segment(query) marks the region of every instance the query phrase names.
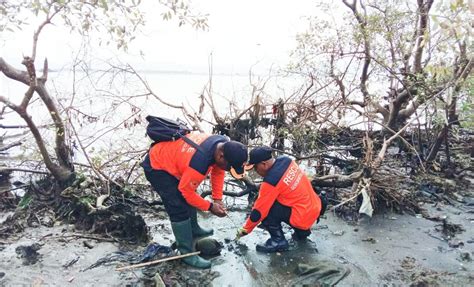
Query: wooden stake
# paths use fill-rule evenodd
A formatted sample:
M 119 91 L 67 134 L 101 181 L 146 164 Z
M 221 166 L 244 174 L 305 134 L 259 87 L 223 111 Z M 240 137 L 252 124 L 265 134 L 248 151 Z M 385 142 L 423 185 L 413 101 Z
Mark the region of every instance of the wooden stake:
M 116 271 L 122 271 L 130 269 L 142 267 L 152 265 L 163 262 L 187 257 L 200 254 L 200 251 L 196 251 L 198 252 L 194 252 L 180 255 L 164 258 L 157 260 L 149 262 L 132 265 L 127 266 L 118 268 L 117 267 Z

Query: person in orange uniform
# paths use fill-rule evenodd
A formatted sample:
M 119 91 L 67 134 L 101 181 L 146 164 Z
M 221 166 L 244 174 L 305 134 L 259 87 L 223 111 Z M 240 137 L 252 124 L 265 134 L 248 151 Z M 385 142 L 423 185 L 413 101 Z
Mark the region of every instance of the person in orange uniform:
M 268 147 L 257 147 L 250 152 L 249 165 L 252 165 L 256 172 L 263 177 L 263 181 L 260 187 L 258 197 L 244 226 L 237 231 L 237 238 L 247 235 L 260 223 L 269 232 L 271 237 L 264 243 L 256 246 L 257 251 L 269 253 L 288 250 L 289 245 L 282 230 L 281 223 L 284 222 L 288 224 L 293 228 L 294 232 L 291 236 L 296 240 L 305 240 L 311 233 L 310 228 L 318 218 L 320 214 L 322 206 L 321 200 L 313 189 L 309 180 L 303 172 L 293 160 L 285 156 L 281 156 L 276 159 L 272 157 L 272 149 Z M 251 166 L 245 168 L 248 170 Z
M 244 173 L 244 165 L 248 159 L 247 147 L 237 141 L 230 141 L 228 137 L 219 135 L 209 135 L 201 133 L 191 133 L 186 136 L 201 148 L 198 150 L 181 139 L 175 141 L 159 142 L 151 147 L 142 164 L 147 179 L 161 198 L 171 221 L 172 229 L 176 239 L 177 246 L 182 254 L 193 252 L 193 238 L 212 235 L 214 230 L 202 228 L 197 221 L 196 207 L 203 211 L 208 211 L 217 216 L 222 217 L 227 214 L 222 200 L 225 171 L 229 171 L 237 176 Z M 210 173 L 213 202 L 207 201 L 196 193 L 196 189 Z M 196 255 L 182 259 L 185 263 L 198 268 L 211 268 L 211 262 Z

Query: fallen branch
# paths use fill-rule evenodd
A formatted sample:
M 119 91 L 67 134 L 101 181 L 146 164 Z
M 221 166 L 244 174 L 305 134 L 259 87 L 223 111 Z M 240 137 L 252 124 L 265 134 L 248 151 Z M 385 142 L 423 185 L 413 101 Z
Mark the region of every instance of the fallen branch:
M 0 173 L 6 173 L 16 171 L 25 172 L 41 174 L 48 175 L 51 173 L 42 171 L 26 169 L 18 168 L 0 168 Z
M 127 266 L 118 268 L 117 267 L 116 271 L 122 271 L 130 269 L 142 267 L 152 265 L 163 262 L 179 259 L 196 255 L 200 255 L 200 251 L 196 251 L 196 252 L 189 253 L 175 256 L 164 258 L 157 260 L 149 262 L 132 265 Z
M 117 242 L 117 240 L 113 238 L 106 238 L 93 236 L 89 235 L 76 234 L 73 234 L 69 235 L 64 235 L 60 237 L 74 237 L 87 239 L 91 239 L 99 241 L 110 242 Z
M 104 210 L 108 208 L 104 206 L 103 205 L 104 201 L 109 197 L 109 194 L 105 194 L 107 195 L 99 195 L 101 196 L 97 197 L 96 204 L 97 209 L 102 210 Z
M 354 182 L 360 179 L 362 175 L 362 171 L 358 171 L 348 175 L 344 175 L 336 174 L 313 178 L 311 182 L 314 186 L 321 187 L 330 187 L 343 188 L 352 186 Z

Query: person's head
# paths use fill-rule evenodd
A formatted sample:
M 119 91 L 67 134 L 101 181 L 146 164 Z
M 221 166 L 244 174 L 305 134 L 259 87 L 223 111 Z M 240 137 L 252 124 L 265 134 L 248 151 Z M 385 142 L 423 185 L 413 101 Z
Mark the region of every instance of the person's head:
M 274 160 L 272 156 L 272 150 L 270 147 L 262 146 L 263 147 L 258 147 L 253 149 L 250 153 L 250 158 L 248 163 L 249 167 L 247 168 L 253 167 L 258 174 L 263 177 L 266 176 L 271 167 L 273 166 Z
M 234 177 L 239 179 L 243 177 L 244 173 L 244 165 L 246 164 L 248 157 L 248 151 L 246 146 L 239 142 L 235 141 L 231 141 L 223 143 L 219 143 L 214 154 L 214 159 L 218 167 L 225 170 L 230 172 Z

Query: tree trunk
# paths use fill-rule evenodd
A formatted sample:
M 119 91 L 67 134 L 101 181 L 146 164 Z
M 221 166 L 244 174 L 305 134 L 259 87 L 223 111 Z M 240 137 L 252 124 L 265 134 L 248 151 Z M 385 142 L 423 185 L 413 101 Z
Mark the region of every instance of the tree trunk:
M 278 103 L 277 104 L 273 106 L 273 114 L 276 115 L 275 132 L 275 136 L 273 141 L 271 145 L 274 148 L 280 150 L 284 150 L 284 142 L 285 134 L 283 130 L 283 128 L 285 125 L 285 113 L 283 100 L 280 99 Z
M 428 163 L 429 162 L 434 160 L 440 148 L 443 141 L 446 141 L 446 137 L 448 133 L 448 125 L 444 125 L 444 126 L 438 134 L 438 135 L 432 148 L 427 158 Z
M 44 70 L 44 74 L 42 78 L 36 79 L 36 72 L 31 58 L 25 57 L 23 63 L 27 68 L 28 72 L 18 70 L 14 68 L 7 63 L 0 57 L 0 71 L 9 78 L 23 83 L 29 87 L 20 105 L 16 105 L 4 97 L 0 95 L 0 101 L 13 110 L 24 120 L 34 137 L 46 167 L 60 184 L 67 184 L 74 174 L 73 167 L 70 157 L 70 153 L 65 140 L 65 131 L 63 122 L 53 100 L 50 96 L 44 85 L 47 74 L 47 63 L 45 60 Z M 59 164 L 53 162 L 40 132 L 27 111 L 28 104 L 34 93 L 37 92 L 46 107 L 52 118 L 56 129 L 56 141 L 55 150 L 57 159 Z

